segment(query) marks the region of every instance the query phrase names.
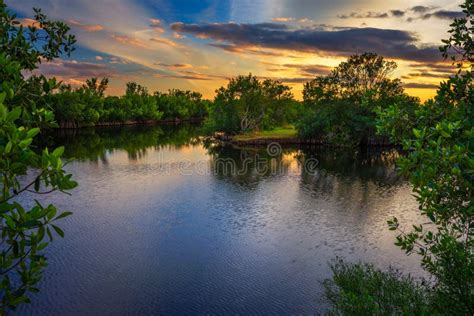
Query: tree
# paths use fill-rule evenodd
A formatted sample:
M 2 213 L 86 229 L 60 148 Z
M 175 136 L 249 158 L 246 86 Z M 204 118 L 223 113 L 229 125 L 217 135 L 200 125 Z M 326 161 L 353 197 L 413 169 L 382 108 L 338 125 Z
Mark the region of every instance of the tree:
M 251 131 L 255 131 L 264 128 L 270 128 L 276 125 L 283 124 L 286 119 L 288 111 L 295 105 L 294 100 L 289 87 L 285 86 L 281 82 L 268 79 L 262 82 L 256 77 L 250 74 L 247 76 L 240 76 L 230 79 L 226 87 L 222 87 L 216 91 L 216 95 L 213 106 L 210 111 L 210 115 L 208 123 L 214 131 L 221 131 L 229 133 L 235 133 Z
M 369 104 L 372 105 L 378 101 L 388 101 L 387 99 L 403 94 L 403 90 L 399 79 L 390 79 L 390 76 L 397 67 L 397 64 L 393 61 L 386 61 L 383 57 L 373 53 L 366 53 L 359 55 L 352 55 L 347 61 L 340 64 L 328 75 L 317 78 L 305 84 L 303 93 L 305 104 L 310 105 L 314 105 L 321 101 L 348 100 L 363 105 L 364 98 L 371 98 Z
M 86 80 L 86 84 L 82 87 L 83 89 L 91 92 L 99 96 L 100 97 L 104 97 L 104 94 L 108 86 L 109 80 L 108 78 L 103 78 L 99 83 L 98 78 L 92 78 Z
M 415 113 L 419 125 L 407 132 L 403 138 L 404 148 L 409 151 L 408 155 L 399 162 L 402 173 L 410 177 L 422 214 L 426 216 L 431 225 L 415 226 L 412 231 L 406 232 L 401 230 L 398 220 L 394 218 L 389 222 L 391 230 L 399 230 L 400 234 L 397 238 L 397 244 L 409 254 L 415 252 L 422 256 L 422 265 L 435 279 L 436 302 L 447 311 L 462 314 L 474 314 L 474 293 L 472 289 L 474 282 L 474 156 L 474 89 L 472 68 L 473 58 L 472 33 L 474 22 L 474 3 L 468 0 L 462 7 L 466 17 L 461 19 L 455 19 L 451 25 L 450 38 L 445 40 L 441 50 L 445 58 L 451 56 L 459 71 L 457 75 L 442 83 L 434 100 L 430 100 Z M 381 122 L 382 128 L 390 129 L 397 122 L 387 119 Z M 470 35 L 465 32 L 470 29 Z
M 56 81 L 40 77 L 33 77 L 25 81 L 23 74 L 25 70 L 34 70 L 42 59 L 51 60 L 64 52 L 68 53 L 73 50 L 74 38 L 68 34 L 69 28 L 62 22 L 49 21 L 39 9 L 35 9 L 35 18 L 41 29 L 31 27 L 26 31 L 8 10 L 3 0 L 0 0 L 0 160 L 0 233 L 0 314 L 5 315 L 9 309 L 13 309 L 21 303 L 29 302 L 29 293 L 38 292 L 37 285 L 41 278 L 41 274 L 47 262 L 42 252 L 48 245 L 47 236 L 52 242 L 53 232 L 62 237 L 65 233 L 54 223 L 72 213 L 64 212 L 58 215 L 57 208 L 53 205 L 44 206 L 36 200 L 33 208 L 27 209 L 19 202 L 24 193 L 45 194 L 58 190 L 64 192 L 72 189 L 77 185 L 63 169 L 64 164 L 60 158 L 65 148 L 60 147 L 51 152 L 46 148 L 40 151 L 32 145 L 34 138 L 41 130 L 36 126 L 45 124 L 52 125 L 53 113 L 37 104 L 57 86 Z
M 386 60 L 381 56 L 371 53 L 365 53 L 361 55 L 354 55 L 334 69 L 329 75 L 318 77 L 305 84 L 303 92 L 304 106 L 306 114 L 297 125 L 301 138 L 318 138 L 320 142 L 345 146 L 349 145 L 356 146 L 362 144 L 385 143 L 383 137 L 376 137 L 376 128 L 375 123 L 378 109 L 386 109 L 390 104 L 397 103 L 403 104 L 410 108 L 417 105 L 419 100 L 405 94 L 399 79 L 390 79 L 390 76 L 397 66 L 395 62 Z
M 388 133 L 395 139 L 401 141 L 407 154 L 399 160 L 400 172 L 409 178 L 422 215 L 426 216 L 426 223 L 412 226 L 410 230 L 403 229 L 396 217 L 388 221 L 390 230 L 398 231 L 395 243 L 408 254 L 417 253 L 421 258 L 421 266 L 431 275 L 429 286 L 425 289 L 429 302 L 430 314 L 463 315 L 474 315 L 474 309 L 474 180 L 474 89 L 472 69 L 473 56 L 472 43 L 474 8 L 473 0 L 466 0 L 462 7 L 466 17 L 454 20 L 451 25 L 450 38 L 444 41 L 441 50 L 445 58 L 450 58 L 459 70 L 457 75 L 440 84 L 436 97 L 413 111 L 404 108 L 398 109 L 396 104 L 382 111 L 378 124 L 381 131 Z M 370 287 L 370 273 L 365 274 L 357 287 L 351 281 L 351 273 L 338 273 L 339 280 L 333 280 L 341 291 L 331 292 L 334 302 L 343 304 L 346 294 L 353 296 Z M 385 285 L 370 290 L 372 298 L 387 289 Z M 406 113 L 413 117 L 413 124 L 406 124 Z M 391 299 L 384 302 L 388 307 L 394 303 Z M 420 288 L 414 282 L 412 288 Z M 415 313 L 414 309 L 408 313 Z

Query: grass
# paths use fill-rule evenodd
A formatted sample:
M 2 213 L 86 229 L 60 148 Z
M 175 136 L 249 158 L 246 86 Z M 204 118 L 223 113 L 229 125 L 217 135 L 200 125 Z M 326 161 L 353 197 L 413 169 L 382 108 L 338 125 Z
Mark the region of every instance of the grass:
M 281 127 L 270 130 L 256 132 L 252 132 L 238 135 L 234 136 L 234 140 L 239 141 L 247 141 L 261 139 L 274 138 L 278 139 L 287 138 L 297 138 L 297 130 L 292 126 L 287 126 L 285 127 Z

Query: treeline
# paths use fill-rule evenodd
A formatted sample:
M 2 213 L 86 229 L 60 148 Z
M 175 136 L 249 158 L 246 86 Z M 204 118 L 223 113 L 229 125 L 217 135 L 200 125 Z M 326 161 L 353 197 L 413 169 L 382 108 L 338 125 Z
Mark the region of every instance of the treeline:
M 119 97 L 115 96 L 105 96 L 105 92 L 108 86 L 109 81 L 106 77 L 99 81 L 96 77 L 88 80 L 82 87 L 74 89 L 69 85 L 61 84 L 56 92 L 48 95 L 45 102 L 51 108 L 60 127 L 65 128 L 75 128 L 83 126 L 108 125 L 116 125 L 133 122 L 160 121 L 158 120 L 170 121 L 201 120 L 207 116 L 209 105 L 209 101 L 203 99 L 201 93 L 174 89 L 170 90 L 166 93 L 157 92 L 150 94 L 147 88 L 134 82 L 127 83 L 125 95 Z
M 376 123 L 380 112 L 393 105 L 413 112 L 420 104 L 419 99 L 406 94 L 399 79 L 391 79 L 390 76 L 396 68 L 397 64 L 373 53 L 365 53 L 361 55 L 353 55 L 347 61 L 343 62 L 327 75 L 318 77 L 304 85 L 303 102 L 295 101 L 289 87 L 278 81 L 270 80 L 259 81 L 255 76 L 239 76 L 230 80 L 227 86 L 219 89 L 210 110 L 207 126 L 212 130 L 232 134 L 249 133 L 269 129 L 291 123 L 296 126 L 300 138 L 316 139 L 318 143 L 347 146 L 362 145 L 380 145 L 389 143 L 388 135 L 377 135 Z
M 291 93 L 290 88 L 279 81 L 268 79 L 263 81 L 250 74 L 247 76 L 239 76 L 230 79 L 228 85 L 217 90 L 215 98 L 209 110 L 209 117 L 206 123 L 207 129 L 213 131 L 219 131 L 231 134 L 236 134 L 251 131 L 255 131 L 263 129 L 270 129 L 290 123 L 295 123 L 301 115 L 301 103 L 296 101 Z
M 413 109 L 420 105 L 419 99 L 406 94 L 399 79 L 393 79 L 389 77 L 398 66 L 394 61 L 386 61 L 383 57 L 373 53 L 365 53 L 361 55 L 353 55 L 332 70 L 328 75 L 318 77 L 304 85 L 303 100 L 305 114 L 297 124 L 299 135 L 304 138 L 316 138 L 321 142 L 326 144 L 363 145 L 380 145 L 387 144 L 389 140 L 386 133 L 377 133 L 376 124 L 380 112 L 392 105 Z

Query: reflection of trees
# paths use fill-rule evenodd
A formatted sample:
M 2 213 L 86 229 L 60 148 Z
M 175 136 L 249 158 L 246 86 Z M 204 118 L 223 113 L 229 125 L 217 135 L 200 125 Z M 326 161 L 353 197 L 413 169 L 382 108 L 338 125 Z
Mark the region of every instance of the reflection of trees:
M 319 161 L 318 168 L 318 173 L 331 175 L 341 177 L 339 178 L 369 180 L 377 182 L 392 183 L 399 181 L 399 177 L 396 171 L 396 161 L 400 154 L 396 149 L 362 149 L 354 150 L 341 148 L 319 147 L 308 147 L 301 150 L 304 157 L 309 158 L 315 158 Z
M 79 160 L 100 161 L 107 163 L 106 154 L 111 151 L 118 150 L 126 150 L 130 160 L 138 160 L 144 157 L 149 149 L 158 150 L 166 146 L 172 146 L 176 148 L 196 143 L 199 132 L 199 126 L 189 124 L 177 126 L 173 125 L 165 126 L 148 125 L 144 126 L 129 126 L 105 128 L 87 129 L 59 130 L 51 133 L 42 138 L 41 143 L 37 144 L 40 148 L 46 146 L 50 147 L 61 146 L 65 146 L 65 157 Z
M 397 174 L 396 161 L 400 154 L 397 150 L 393 149 L 386 150 L 384 149 L 352 151 L 342 149 L 326 148 L 322 148 L 314 149 L 308 148 L 301 151 L 305 157 L 315 157 L 319 162 L 317 172 L 310 174 L 303 170 L 301 178 L 301 185 L 315 194 L 323 193 L 328 193 L 332 198 L 345 200 L 347 204 L 356 207 L 359 205 L 364 205 L 377 190 L 389 190 L 392 188 L 404 183 L 403 179 Z
M 281 154 L 273 156 L 268 154 L 266 148 L 237 148 L 229 146 L 206 146 L 208 153 L 212 158 L 211 163 L 211 173 L 222 179 L 226 178 L 230 179 L 234 182 L 241 184 L 250 184 L 257 183 L 264 178 L 282 174 L 287 174 L 290 170 L 293 160 L 284 157 L 293 156 L 297 153 L 294 149 L 284 149 Z
M 336 184 L 335 179 L 339 182 L 351 183 L 358 182 L 362 183 L 373 182 L 379 185 L 391 185 L 401 182 L 397 174 L 395 162 L 399 154 L 396 150 L 360 150 L 356 151 L 345 149 L 339 149 L 319 147 L 297 149 L 291 148 L 283 150 L 281 154 L 274 156 L 269 155 L 265 148 L 250 148 L 240 149 L 228 146 L 217 146 L 207 145 L 207 151 L 212 158 L 211 167 L 214 174 L 221 178 L 230 178 L 234 181 L 246 183 L 255 183 L 266 177 L 297 172 L 302 178 L 302 183 L 315 189 L 330 190 Z M 318 164 L 315 170 L 308 171 L 305 164 L 310 158 L 317 159 Z

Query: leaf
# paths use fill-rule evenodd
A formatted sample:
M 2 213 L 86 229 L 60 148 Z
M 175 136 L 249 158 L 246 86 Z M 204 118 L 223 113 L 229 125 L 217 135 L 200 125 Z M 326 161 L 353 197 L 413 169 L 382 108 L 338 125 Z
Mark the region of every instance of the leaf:
M 7 153 L 7 154 L 11 152 L 12 147 L 12 143 L 10 140 L 5 147 L 5 153 Z
M 58 235 L 62 237 L 62 238 L 64 237 L 64 233 L 62 229 L 57 226 L 53 224 L 51 224 L 51 225 Z
M 17 120 L 20 116 L 22 111 L 21 107 L 14 107 L 12 111 L 8 112 L 6 118 L 9 121 L 13 121 Z
M 73 213 L 69 211 L 65 211 L 55 218 L 55 220 L 58 220 L 64 218 L 73 214 Z
M 56 148 L 53 152 L 52 154 L 56 157 L 58 157 L 62 156 L 62 155 L 64 152 L 64 146 L 63 146 Z
M 33 139 L 32 138 L 28 138 L 23 140 L 18 144 L 20 148 L 25 148 L 29 146 L 32 142 Z
M 48 246 L 48 243 L 46 242 L 44 242 L 42 243 L 37 246 L 37 251 L 40 251 L 44 249 Z
M 27 137 L 29 138 L 32 138 L 36 136 L 40 131 L 40 129 L 38 128 L 32 128 L 34 129 L 30 129 L 27 133 Z

